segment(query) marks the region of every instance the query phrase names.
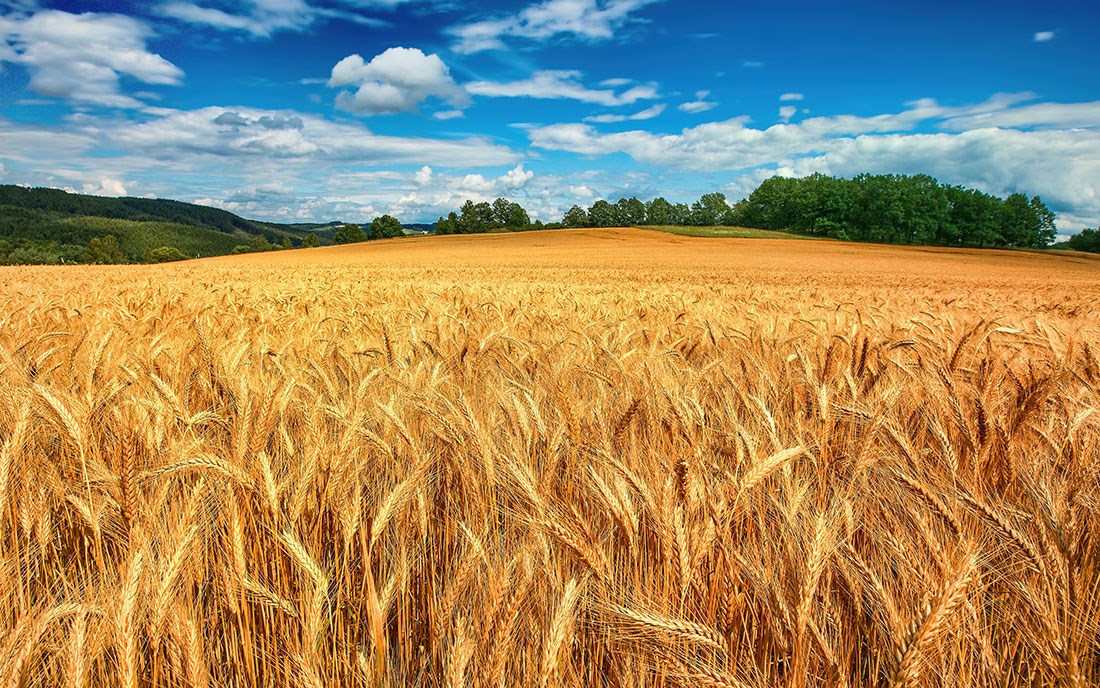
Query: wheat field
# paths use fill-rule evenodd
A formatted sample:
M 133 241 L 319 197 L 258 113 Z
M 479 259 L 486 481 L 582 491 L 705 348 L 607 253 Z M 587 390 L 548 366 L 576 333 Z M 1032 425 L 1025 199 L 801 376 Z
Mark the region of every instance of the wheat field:
M 1100 261 L 1069 256 L 761 240 L 692 239 L 634 229 L 406 240 L 151 266 L 0 269 L 0 688 L 51 686 L 441 686 L 789 687 L 1036 686 L 1083 688 L 1100 684 L 1100 331 Z

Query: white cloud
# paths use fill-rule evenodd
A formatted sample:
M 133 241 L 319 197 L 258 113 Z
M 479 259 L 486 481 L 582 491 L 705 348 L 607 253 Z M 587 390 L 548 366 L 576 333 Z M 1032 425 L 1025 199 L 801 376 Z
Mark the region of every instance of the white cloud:
M 84 183 L 81 193 L 100 196 L 120 197 L 129 195 L 127 189 L 122 180 L 108 178 L 104 178 L 94 183 Z
M 609 89 L 591 89 L 581 84 L 582 73 L 578 71 L 560 70 L 537 71 L 528 79 L 512 82 L 497 82 L 479 81 L 466 84 L 466 90 L 473 95 L 492 97 L 525 97 L 543 99 L 569 99 L 606 106 L 616 106 L 632 104 L 640 100 L 651 100 L 660 97 L 656 88 L 652 85 L 638 85 L 621 92 Z
M 793 101 L 802 101 L 804 98 L 804 94 L 800 93 L 795 93 L 785 93 L 780 96 L 780 101 L 786 102 Z
M 1047 42 L 1053 40 L 1055 37 L 1055 31 L 1041 31 L 1035 33 L 1033 40 L 1036 42 Z
M 431 97 L 439 98 L 460 109 L 469 103 L 469 95 L 452 79 L 448 67 L 437 54 L 427 55 L 417 48 L 394 47 L 376 56 L 368 64 L 357 54 L 345 58 L 334 66 L 328 84 L 331 88 L 358 87 L 355 91 L 340 92 L 336 104 L 342 109 L 362 115 L 389 114 L 415 111 L 420 103 Z
M 764 67 L 765 63 L 761 61 L 756 60 L 744 59 L 740 64 L 745 68 L 752 68 L 752 69 Z
M 710 91 L 698 91 L 696 94 L 696 101 L 686 102 L 677 107 L 681 111 L 690 114 L 696 114 L 711 110 L 717 107 L 719 103 L 705 100 L 710 96 Z
M 789 123 L 792 117 L 798 112 L 798 108 L 794 106 L 783 106 L 779 108 L 779 117 L 783 123 Z
M 339 0 L 323 5 L 305 0 L 245 0 L 237 3 L 209 1 L 201 3 L 184 0 L 173 0 L 159 4 L 157 10 L 161 15 L 189 23 L 207 26 L 220 30 L 245 32 L 259 38 L 268 37 L 279 31 L 302 31 L 323 19 L 339 19 L 376 27 L 386 24 L 381 19 L 361 13 L 367 9 L 390 9 L 409 0 Z
M 1089 128 L 1076 126 L 1100 108 L 1093 103 L 1019 105 L 1023 96 L 1000 95 L 974 106 L 949 108 L 927 99 L 915 101 L 904 112 L 863 117 L 849 115 L 810 118 L 795 124 L 779 124 L 763 129 L 749 127 L 747 117 L 703 124 L 672 135 L 639 130 L 604 134 L 585 124 L 558 124 L 529 130 L 533 146 L 591 156 L 625 153 L 639 162 L 688 171 L 731 171 L 738 175 L 771 175 L 778 170 L 800 175 L 815 172 L 844 175 L 872 172 L 929 173 L 948 183 L 959 183 L 1002 195 L 1016 191 L 1039 195 L 1064 217 L 1085 218 L 1090 226 L 1100 222 L 1100 125 Z M 983 124 L 982 116 L 1023 127 L 1041 125 L 1047 128 L 1035 130 L 990 127 L 964 128 L 967 123 Z M 915 133 L 932 123 L 959 133 Z
M 505 188 L 516 189 L 526 186 L 534 177 L 534 173 L 530 171 L 525 170 L 522 163 L 503 175 L 499 181 Z
M 30 72 L 30 88 L 40 95 L 111 107 L 134 108 L 143 106 L 139 99 L 120 93 L 120 79 L 125 76 L 153 85 L 179 85 L 185 74 L 174 64 L 147 50 L 146 41 L 150 34 L 148 27 L 138 20 L 121 15 L 88 13 L 76 14 L 44 9 L 22 19 L 13 15 L 0 17 L 0 60 L 24 65 Z
M 465 118 L 465 113 L 461 110 L 445 110 L 436 112 L 432 115 L 434 119 L 442 121 Z
M 432 182 L 433 176 L 433 169 L 429 166 L 426 165 L 417 171 L 413 178 L 417 186 L 423 187 L 428 185 Z
M 616 123 L 628 121 L 644 121 L 653 119 L 661 115 L 667 107 L 665 104 L 658 104 L 632 115 L 624 115 L 608 114 L 586 117 L 585 121 L 597 123 Z
M 590 41 L 610 40 L 632 20 L 632 13 L 661 0 L 549 0 L 529 6 L 517 14 L 458 26 L 451 30 L 457 39 L 454 49 L 462 53 L 474 53 L 486 50 L 498 50 L 506 48 L 503 39 L 513 37 L 539 41 L 564 35 Z

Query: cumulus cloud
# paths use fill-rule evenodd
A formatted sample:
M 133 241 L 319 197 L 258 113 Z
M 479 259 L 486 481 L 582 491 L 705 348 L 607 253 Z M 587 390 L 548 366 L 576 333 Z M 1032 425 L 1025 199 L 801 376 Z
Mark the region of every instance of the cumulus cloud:
M 1055 37 L 1055 31 L 1039 31 L 1034 34 L 1033 40 L 1036 42 L 1047 42 L 1053 40 Z
M 656 87 L 652 85 L 637 85 L 620 92 L 610 89 L 590 89 L 581 82 L 582 72 L 570 70 L 545 70 L 536 72 L 528 79 L 511 82 L 499 82 L 479 81 L 466 84 L 466 90 L 473 95 L 492 97 L 524 97 L 540 99 L 569 99 L 606 106 L 629 105 L 641 100 L 651 100 L 660 97 Z
M 409 0 L 336 0 L 325 4 L 303 0 L 246 0 L 242 2 L 220 2 L 216 0 L 209 0 L 200 3 L 187 0 L 173 0 L 160 3 L 157 9 L 161 15 L 188 23 L 206 26 L 220 30 L 246 33 L 259 38 L 265 38 L 281 31 L 303 31 L 319 21 L 327 19 L 341 19 L 371 26 L 383 26 L 385 22 L 375 17 L 364 14 L 363 10 L 391 9 Z
M 603 134 L 586 124 L 558 124 L 529 130 L 533 146 L 592 156 L 624 153 L 643 163 L 679 169 L 769 176 L 779 170 L 800 175 L 815 172 L 844 175 L 872 172 L 928 173 L 950 183 L 961 183 L 1002 195 L 1016 191 L 1038 194 L 1059 212 L 1100 222 L 1100 126 L 1076 127 L 1100 106 L 1092 103 L 1020 105 L 1025 95 L 995 97 L 985 103 L 960 108 L 944 107 L 929 99 L 914 101 L 904 112 L 864 117 L 848 115 L 809 118 L 796 124 L 784 123 L 765 128 L 752 128 L 747 117 L 703 124 L 671 135 L 640 130 Z M 932 125 L 951 130 L 940 133 L 917 133 L 916 128 Z M 991 120 L 1021 128 L 985 126 Z
M 0 17 L 0 60 L 25 66 L 31 75 L 30 88 L 41 95 L 109 107 L 136 108 L 143 105 L 137 98 L 121 93 L 120 81 L 123 76 L 153 85 L 179 85 L 184 77 L 182 70 L 159 55 L 149 52 L 145 43 L 151 31 L 144 23 L 127 16 L 94 13 L 76 14 L 53 10 L 43 10 L 24 17 L 9 15 Z
M 612 39 L 624 26 L 637 19 L 631 14 L 661 0 L 548 0 L 528 7 L 518 13 L 458 26 L 451 30 L 457 40 L 453 48 L 458 52 L 467 54 L 488 50 L 500 50 L 506 47 L 505 38 L 519 38 L 536 41 L 565 36 L 593 42 Z
M 120 197 L 129 195 L 125 184 L 121 180 L 109 178 L 102 178 L 97 182 L 85 183 L 82 188 L 82 193 L 99 196 Z
M 631 115 L 606 114 L 595 116 L 586 117 L 585 121 L 597 123 L 616 123 L 628 121 L 643 121 L 653 119 L 661 115 L 665 110 L 667 106 L 664 104 L 658 104 L 651 107 Z
M 711 110 L 718 106 L 717 102 L 705 100 L 710 96 L 710 91 L 698 91 L 696 94 L 696 101 L 686 102 L 677 107 L 681 111 L 690 114 L 696 114 Z
M 357 54 L 346 57 L 333 67 L 328 86 L 334 88 L 355 87 L 355 91 L 343 91 L 337 98 L 337 106 L 344 110 L 363 115 L 389 114 L 415 111 L 422 102 L 433 97 L 441 99 L 458 108 L 468 105 L 469 97 L 450 75 L 449 69 L 437 54 L 428 55 L 416 48 L 394 47 L 376 56 L 368 64 Z
M 783 106 L 779 108 L 779 117 L 783 123 L 789 123 L 791 119 L 798 111 L 797 107 L 793 106 Z
M 780 101 L 786 102 L 793 101 L 802 101 L 804 98 L 804 94 L 800 93 L 790 92 L 792 93 L 785 93 L 780 96 Z

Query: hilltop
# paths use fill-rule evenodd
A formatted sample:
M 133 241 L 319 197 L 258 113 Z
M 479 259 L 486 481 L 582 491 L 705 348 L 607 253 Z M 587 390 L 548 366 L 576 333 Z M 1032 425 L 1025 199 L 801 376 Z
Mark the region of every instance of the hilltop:
M 0 263 L 53 263 L 82 261 L 91 242 L 109 235 L 115 237 L 125 261 L 142 261 L 149 251 L 164 247 L 175 249 L 186 257 L 225 255 L 242 246 L 286 245 L 299 246 L 310 234 L 315 234 L 321 244 L 332 243 L 331 235 L 343 223 L 315 224 L 277 224 L 246 219 L 225 210 L 173 200 L 128 197 L 114 198 L 78 194 L 55 189 L 0 185 Z

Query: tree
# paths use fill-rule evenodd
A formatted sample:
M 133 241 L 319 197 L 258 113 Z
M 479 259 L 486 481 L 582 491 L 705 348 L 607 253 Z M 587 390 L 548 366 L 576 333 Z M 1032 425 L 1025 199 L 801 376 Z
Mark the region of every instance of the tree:
M 678 203 L 671 206 L 670 224 L 680 226 L 685 226 L 690 224 L 691 220 L 691 208 L 686 204 L 682 203 Z
M 505 225 L 508 229 L 518 230 L 527 228 L 531 223 L 529 215 L 521 205 L 513 202 L 509 204 L 508 216 Z
M 646 204 L 645 220 L 645 224 L 663 226 L 672 224 L 672 206 L 664 197 L 659 197 Z
M 358 224 L 346 224 L 339 227 L 333 236 L 334 242 L 338 244 L 346 244 L 363 242 L 368 239 Z
M 1084 229 L 1078 234 L 1071 236 L 1067 242 L 1068 246 L 1074 250 L 1095 253 L 1100 253 L 1100 228 L 1095 229 Z
M 176 247 L 166 246 L 148 249 L 144 252 L 143 261 L 146 263 L 158 263 L 173 262 L 187 260 L 189 257 Z
M 84 256 L 85 262 L 95 264 L 119 264 L 127 262 L 117 239 L 114 235 L 106 235 L 102 237 L 94 237 L 90 240 Z
M 395 218 L 386 214 L 372 220 L 369 230 L 369 239 L 374 240 L 388 238 L 404 237 L 404 233 L 401 223 Z
M 588 226 L 588 215 L 584 209 L 577 205 L 573 205 L 565 214 L 562 222 L 566 227 L 573 228 L 581 228 Z
M 692 207 L 693 224 L 701 226 L 715 226 L 724 220 L 730 209 L 724 194 L 716 192 L 703 195 Z
M 444 235 L 455 234 L 458 230 L 459 222 L 459 218 L 456 212 L 452 211 L 445 217 L 440 217 L 437 221 L 435 227 L 435 233 L 438 235 Z
M 633 196 L 629 198 L 620 198 L 615 205 L 617 220 L 617 224 L 624 226 L 635 226 L 644 224 L 646 219 L 646 211 L 645 204 Z
M 491 226 L 494 228 L 501 228 L 509 226 L 509 222 L 511 218 L 512 207 L 512 203 L 508 200 L 504 198 L 497 198 L 492 205 L 492 219 Z
M 311 233 L 302 239 L 302 248 L 314 248 L 320 246 L 320 239 L 315 233 Z
M 614 206 L 602 199 L 595 202 L 588 212 L 588 225 L 592 227 L 611 227 L 616 226 L 616 214 Z
M 467 200 L 461 209 L 461 213 L 457 225 L 457 233 L 469 234 L 474 233 L 482 233 L 488 231 L 493 221 L 493 213 L 492 206 L 487 202 L 475 203 L 471 200 Z
M 274 247 L 264 235 L 255 235 L 250 243 L 250 250 L 253 252 L 260 252 L 271 251 Z
M 1038 219 L 1032 209 L 1026 196 L 1019 193 L 1013 193 L 1002 202 L 1000 210 L 1000 233 L 1006 245 L 1016 247 L 1032 245 L 1037 236 L 1038 230 Z
M 1037 219 L 1037 228 L 1035 246 L 1048 246 L 1055 241 L 1057 233 L 1055 222 L 1055 215 L 1042 201 L 1037 195 L 1030 200 L 1029 204 Z
M 281 244 L 281 248 L 285 250 L 291 249 L 293 248 L 292 239 L 288 236 L 284 236 L 283 240 Z

